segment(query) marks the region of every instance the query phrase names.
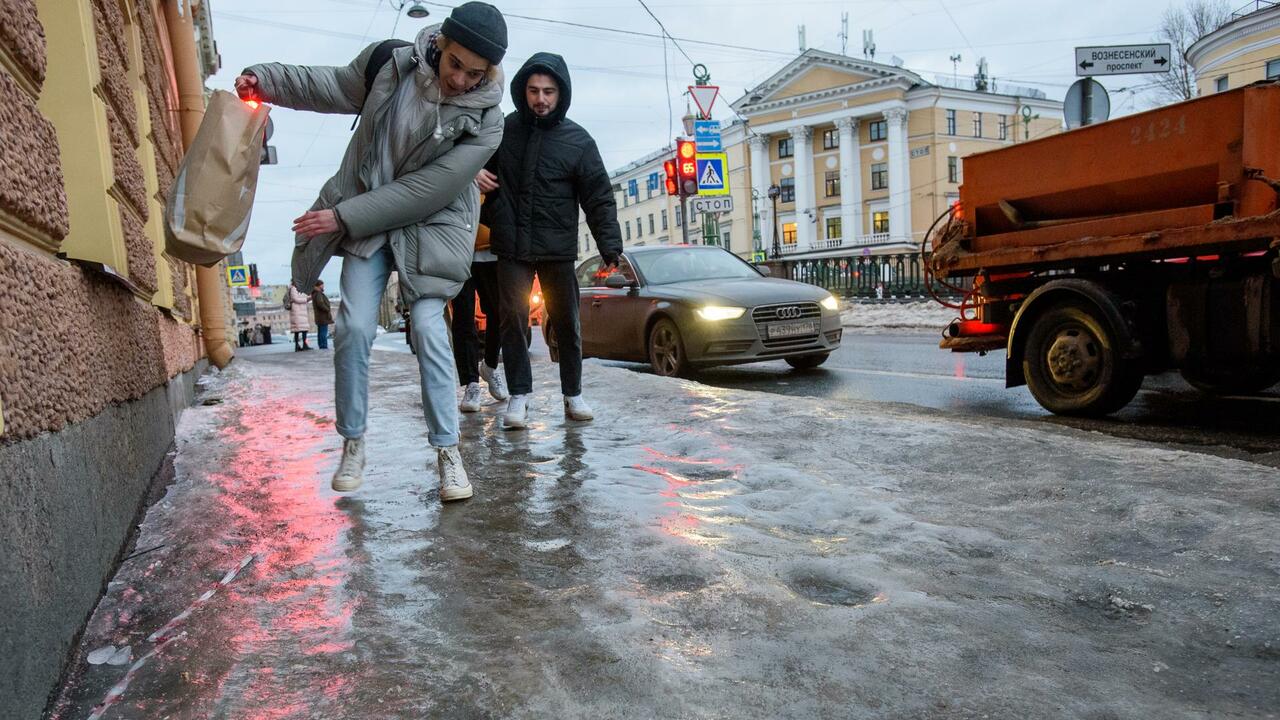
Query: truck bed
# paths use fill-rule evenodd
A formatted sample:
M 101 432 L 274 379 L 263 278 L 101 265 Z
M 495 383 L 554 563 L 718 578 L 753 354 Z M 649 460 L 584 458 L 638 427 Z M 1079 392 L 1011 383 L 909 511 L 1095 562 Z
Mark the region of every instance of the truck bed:
M 933 240 L 932 271 L 941 277 L 971 275 L 981 272 L 1047 269 L 1077 265 L 1269 250 L 1280 234 L 1280 82 L 1272 81 L 1165 107 L 1023 144 L 964 158 L 959 213 Z

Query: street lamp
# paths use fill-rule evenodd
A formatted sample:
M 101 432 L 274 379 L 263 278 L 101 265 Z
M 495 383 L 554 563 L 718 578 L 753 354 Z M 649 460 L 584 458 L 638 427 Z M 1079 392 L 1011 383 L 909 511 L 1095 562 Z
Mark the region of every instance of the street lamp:
M 779 241 L 778 227 L 777 206 L 778 199 L 781 193 L 781 189 L 779 185 L 775 184 L 769 187 L 767 193 L 772 202 L 772 213 L 773 235 L 771 258 L 776 259 L 781 256 L 781 249 Z
M 426 7 L 420 2 L 414 2 L 410 5 L 409 0 L 399 0 L 398 3 L 393 0 L 387 0 L 388 4 L 393 8 L 396 13 L 396 19 L 392 29 L 391 36 L 394 37 L 401 14 L 408 5 L 407 15 L 414 19 L 422 19 L 428 17 L 430 13 Z

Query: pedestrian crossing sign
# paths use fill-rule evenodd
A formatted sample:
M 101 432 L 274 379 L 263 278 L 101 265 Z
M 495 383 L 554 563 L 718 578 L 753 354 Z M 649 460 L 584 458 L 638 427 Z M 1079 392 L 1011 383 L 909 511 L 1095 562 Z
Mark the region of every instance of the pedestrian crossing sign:
M 250 285 L 248 266 L 244 265 L 233 265 L 227 267 L 227 273 L 228 285 L 231 287 L 246 287 Z
M 721 196 L 731 194 L 726 171 L 727 163 L 726 153 L 698 153 L 696 158 L 699 194 L 701 196 Z

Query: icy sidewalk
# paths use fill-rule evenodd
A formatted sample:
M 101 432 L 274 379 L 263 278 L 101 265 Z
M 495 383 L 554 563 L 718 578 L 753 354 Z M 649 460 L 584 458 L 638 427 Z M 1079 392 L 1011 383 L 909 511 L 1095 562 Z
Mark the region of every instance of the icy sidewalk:
M 1043 425 L 964 422 L 870 404 L 832 406 L 814 400 L 731 391 L 588 363 L 584 390 L 599 419 L 583 426 L 562 420 L 553 365 L 537 361 L 533 426 L 523 433 L 498 430 L 499 405 L 464 418 L 464 454 L 477 494 L 473 501 L 440 507 L 411 355 L 376 351 L 366 487 L 344 498 L 327 489 L 339 446 L 332 428 L 331 356 L 323 352 L 243 355 L 182 420 L 172 488 L 145 518 L 134 558 L 124 564 L 86 631 L 81 655 L 110 656 L 127 646 L 132 665 L 80 663 L 57 716 L 118 718 L 739 717 L 988 717 L 997 718 L 1263 716 L 1280 706 L 1280 601 L 1276 594 L 1280 473 L 1239 461 L 1171 451 Z
M 927 301 L 893 302 L 876 303 L 843 301 L 842 324 L 846 329 L 872 331 L 902 331 L 941 334 L 948 324 L 959 315 L 958 310 L 947 308 L 931 300 Z

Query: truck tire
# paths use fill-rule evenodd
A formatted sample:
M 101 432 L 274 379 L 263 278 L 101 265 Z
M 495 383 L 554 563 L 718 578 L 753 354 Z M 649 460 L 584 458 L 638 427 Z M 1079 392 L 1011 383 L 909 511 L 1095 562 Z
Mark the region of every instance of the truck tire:
M 1250 395 L 1259 393 L 1280 383 L 1280 367 L 1252 367 L 1229 369 L 1183 368 L 1180 375 L 1194 387 L 1203 392 L 1216 395 Z
M 1063 303 L 1050 308 L 1037 318 L 1028 336 L 1023 358 L 1023 371 L 1032 395 L 1046 410 L 1061 415 L 1099 417 L 1114 413 L 1132 400 L 1141 386 L 1143 375 L 1137 362 L 1122 358 L 1118 350 L 1117 334 L 1097 310 L 1078 303 Z

